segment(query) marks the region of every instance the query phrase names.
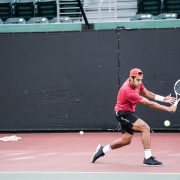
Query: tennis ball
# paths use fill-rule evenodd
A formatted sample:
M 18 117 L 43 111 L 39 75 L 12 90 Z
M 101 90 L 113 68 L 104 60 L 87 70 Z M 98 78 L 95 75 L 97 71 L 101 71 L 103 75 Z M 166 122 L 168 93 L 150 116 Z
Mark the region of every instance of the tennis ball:
M 170 123 L 171 124 L 169 120 L 165 120 L 164 122 L 164 126 L 168 127 L 169 125 L 170 127 Z
M 84 134 L 84 131 L 80 131 L 79 134 L 82 135 Z

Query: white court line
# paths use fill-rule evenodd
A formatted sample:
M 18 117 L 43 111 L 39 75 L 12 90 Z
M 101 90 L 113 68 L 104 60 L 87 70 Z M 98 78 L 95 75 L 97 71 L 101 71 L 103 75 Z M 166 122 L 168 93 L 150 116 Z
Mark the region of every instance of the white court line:
M 55 153 L 51 152 L 53 153 L 44 153 L 39 155 L 44 156 L 46 156 L 55 155 L 59 153 L 60 152 L 53 152 Z
M 23 152 L 22 153 L 18 153 L 6 154 L 3 156 L 15 156 L 22 155 L 31 154 L 29 153 L 25 152 L 27 153 Z
M 0 174 L 24 174 L 28 173 L 32 174 L 30 173 L 37 174 L 118 174 L 116 175 L 120 174 L 124 174 L 137 175 L 166 175 L 164 174 L 171 175 L 180 175 L 180 173 L 161 173 L 147 172 L 149 173 L 145 172 L 136 172 L 138 173 L 132 172 L 106 172 L 108 171 L 104 172 L 47 172 L 49 171 L 44 172 L 38 171 L 40 172 L 34 171 L 27 171 L 19 172 L 21 171 L 17 172 L 19 171 L 15 172 L 8 171 L 4 172 L 0 172 Z
M 7 172 L 3 174 L 0 174 L 0 178 L 4 180 L 11 180 L 9 179 L 16 180 L 22 180 L 26 179 L 27 180 L 37 180 L 41 179 L 50 180 L 97 180 L 101 179 L 106 180 L 145 180 L 143 179 L 150 180 L 154 179 L 157 180 L 179 180 L 180 178 L 180 173 L 167 173 L 169 174 L 163 173 L 117 173 L 104 172 L 98 173 L 93 172 L 91 173 L 79 172 L 75 172 L 69 173 L 71 172 L 62 173 L 50 172 L 52 173 L 44 172 L 39 172 L 31 173 L 33 172 L 14 173 L 7 173 Z
M 32 156 L 28 156 L 30 157 L 22 157 L 7 159 L 10 160 L 20 160 L 31 159 L 35 158 Z

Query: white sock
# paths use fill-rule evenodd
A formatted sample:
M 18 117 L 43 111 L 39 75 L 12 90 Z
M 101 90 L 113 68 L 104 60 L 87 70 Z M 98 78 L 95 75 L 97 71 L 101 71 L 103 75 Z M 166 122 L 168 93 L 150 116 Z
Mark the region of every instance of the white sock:
M 106 153 L 112 150 L 110 144 L 106 145 L 103 149 L 103 152 Z
M 151 149 L 144 149 L 145 160 L 146 159 L 147 159 L 151 157 L 152 156 Z

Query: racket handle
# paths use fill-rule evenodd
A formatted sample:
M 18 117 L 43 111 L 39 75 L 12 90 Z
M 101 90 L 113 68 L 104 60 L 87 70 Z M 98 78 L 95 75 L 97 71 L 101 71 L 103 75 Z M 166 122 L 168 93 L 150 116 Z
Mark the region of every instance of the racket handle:
M 179 101 L 177 99 L 176 102 L 172 105 L 177 106 Z

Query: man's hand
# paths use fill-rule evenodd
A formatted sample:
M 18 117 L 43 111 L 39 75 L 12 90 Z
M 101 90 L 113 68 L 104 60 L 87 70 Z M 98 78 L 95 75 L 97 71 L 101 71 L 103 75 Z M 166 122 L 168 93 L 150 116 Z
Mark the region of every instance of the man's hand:
M 168 112 L 175 112 L 177 108 L 177 106 L 173 105 L 169 107 L 169 106 L 162 105 L 153 101 L 150 101 L 146 98 L 144 96 L 140 102 L 142 104 L 154 109 L 159 110 L 165 111 Z
M 164 98 L 164 102 L 172 104 L 174 104 L 176 100 L 176 98 L 172 97 L 171 98 L 171 94 L 165 97 Z
M 173 114 L 176 110 L 177 108 L 178 107 L 173 105 L 168 108 L 169 110 L 169 112 L 173 112 Z

